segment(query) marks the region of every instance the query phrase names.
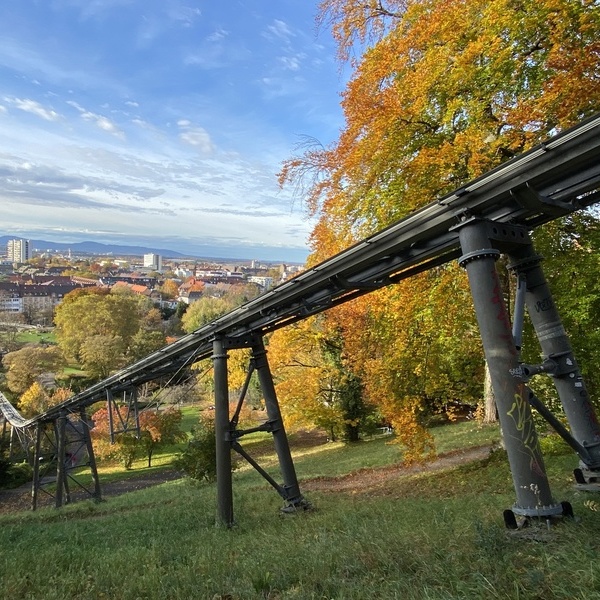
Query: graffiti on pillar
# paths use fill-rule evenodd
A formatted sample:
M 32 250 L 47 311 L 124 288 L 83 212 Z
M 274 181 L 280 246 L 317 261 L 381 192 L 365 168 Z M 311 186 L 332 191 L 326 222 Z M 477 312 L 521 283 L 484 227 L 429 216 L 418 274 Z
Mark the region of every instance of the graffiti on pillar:
M 525 398 L 524 388 L 521 393 L 515 393 L 513 404 L 507 414 L 514 422 L 516 430 L 520 432 L 523 443 L 523 447 L 530 457 L 530 467 L 532 471 L 540 476 L 544 476 L 544 470 L 539 460 L 537 436 L 533 419 L 527 400 Z
M 553 308 L 553 301 L 551 297 L 548 297 L 543 300 L 536 302 L 535 307 L 536 312 L 538 312 L 538 313 L 547 311 Z

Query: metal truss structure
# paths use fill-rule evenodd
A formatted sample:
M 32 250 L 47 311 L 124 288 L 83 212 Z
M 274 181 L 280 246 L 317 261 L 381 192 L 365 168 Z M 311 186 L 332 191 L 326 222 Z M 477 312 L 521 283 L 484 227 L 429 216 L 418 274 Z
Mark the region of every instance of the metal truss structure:
M 553 500 L 530 409 L 533 405 L 569 443 L 582 461 L 575 475 L 580 486 L 593 486 L 600 475 L 600 428 L 528 232 L 543 224 L 600 202 L 600 114 L 524 153 L 277 287 L 83 391 L 33 419 L 25 419 L 0 395 L 0 410 L 13 429 L 28 431 L 54 422 L 57 456 L 57 488 L 64 489 L 65 476 L 61 474 L 65 446 L 60 423 L 70 414 L 83 415 L 86 407 L 102 399 L 110 404 L 123 393 L 136 423 L 136 388 L 146 382 L 177 374 L 199 360 L 212 358 L 214 364 L 218 515 L 220 521 L 230 526 L 233 522 L 231 450 L 237 451 L 264 475 L 285 501 L 287 510 L 304 509 L 308 504 L 300 492 L 262 339 L 269 332 L 456 259 L 467 270 L 517 497 L 514 506 L 504 514 L 508 527 L 516 526 L 516 518 L 547 518 L 570 513 L 570 506 Z M 278 485 L 242 448 L 239 439 L 248 432 L 237 430 L 237 419 L 247 384 L 233 417 L 229 414 L 229 389 L 227 377 L 227 350 L 247 347 L 252 353 L 250 371 L 257 372 L 269 419 L 259 430 L 272 433 L 284 482 Z M 560 424 L 528 388 L 528 378 L 543 372 L 553 378 L 569 424 L 569 430 Z M 524 365 L 520 359 L 520 339 L 525 306 L 530 314 L 545 359 L 538 365 Z M 512 325 L 505 305 L 495 264 L 501 253 L 506 254 L 519 283 Z M 121 422 L 121 430 L 132 426 Z

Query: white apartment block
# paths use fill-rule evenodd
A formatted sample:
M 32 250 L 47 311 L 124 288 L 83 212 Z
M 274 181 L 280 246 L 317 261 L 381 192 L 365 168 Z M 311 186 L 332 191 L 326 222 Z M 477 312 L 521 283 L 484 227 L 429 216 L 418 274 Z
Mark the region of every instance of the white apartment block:
M 19 239 L 13 239 L 8 241 L 7 246 L 7 259 L 13 263 L 26 263 L 31 257 L 31 249 L 29 240 Z
M 270 289 L 273 285 L 273 278 L 264 276 L 251 276 L 247 278 L 250 283 L 255 283 L 260 286 L 265 290 Z
M 144 254 L 143 260 L 144 268 L 149 268 L 155 271 L 160 272 L 162 271 L 162 256 L 154 253 Z

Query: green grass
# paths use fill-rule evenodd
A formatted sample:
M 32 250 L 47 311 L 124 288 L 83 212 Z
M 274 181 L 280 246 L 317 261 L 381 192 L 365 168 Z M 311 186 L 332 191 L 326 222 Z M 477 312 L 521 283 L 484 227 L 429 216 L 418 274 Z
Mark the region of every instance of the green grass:
M 23 330 L 18 333 L 16 337 L 17 342 L 22 344 L 31 343 L 39 344 L 40 343 L 56 343 L 56 338 L 54 332 L 42 332 L 36 329 L 32 329 L 28 330 Z
M 578 520 L 560 522 L 548 530 L 544 524 L 512 534 L 503 527 L 502 511 L 515 501 L 510 471 L 501 451 L 491 459 L 436 473 L 426 472 L 395 480 L 376 493 L 362 486 L 347 493 L 315 492 L 306 495 L 316 510 L 294 515 L 280 515 L 281 500 L 266 483 L 250 470 L 234 474 L 234 501 L 237 526 L 230 530 L 215 526 L 216 487 L 183 480 L 120 496 L 99 504 L 84 502 L 57 510 L 49 509 L 0 517 L 0 598 L 86 599 L 93 598 L 166 600 L 189 599 L 357 599 L 448 600 L 452 599 L 585 600 L 600 599 L 600 512 L 600 499 L 573 490 L 569 471 L 578 463 L 572 455 L 547 457 L 548 472 L 555 497 L 572 501 Z M 376 466 L 398 460 L 399 448 L 380 438 L 354 445 L 320 444 L 311 453 L 307 447 L 295 458 L 301 480 L 319 473 L 340 474 L 371 464 Z M 451 450 L 461 443 L 496 434 L 491 427 L 486 434 L 466 423 L 435 430 L 436 438 Z
M 499 425 L 495 424 L 481 424 L 473 420 L 432 428 L 430 431 L 434 437 L 437 453 L 442 454 L 456 450 L 461 449 L 486 445 L 498 445 L 500 441 Z

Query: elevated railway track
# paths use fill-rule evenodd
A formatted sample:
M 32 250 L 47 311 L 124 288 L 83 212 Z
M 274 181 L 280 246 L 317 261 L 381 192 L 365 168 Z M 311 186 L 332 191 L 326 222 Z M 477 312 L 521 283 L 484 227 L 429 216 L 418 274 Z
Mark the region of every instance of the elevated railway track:
M 512 512 L 527 517 L 540 513 L 539 501 L 519 489 L 534 482 L 542 491 L 544 512 L 551 516 L 560 513 L 559 506 L 552 500 L 538 448 L 529 448 L 525 433 L 514 426 L 510 416 L 515 397 L 524 398 L 526 407 L 519 405 L 530 428 L 529 404 L 538 402 L 525 383 L 533 373 L 546 372 L 554 378 L 569 419 L 570 431 L 562 431 L 582 460 L 582 484 L 593 482 L 600 463 L 600 430 L 585 391 L 578 369 L 568 371 L 565 361 L 576 365 L 555 309 L 547 319 L 534 323 L 547 363 L 546 367 L 521 365 L 513 340 L 520 336 L 520 323 L 514 323 L 509 332 L 512 341 L 499 348 L 498 339 L 506 336 L 506 331 L 494 330 L 494 322 L 508 319 L 504 312 L 499 320 L 494 292 L 493 265 L 500 252 L 508 254 L 514 272 L 523 283 L 516 305 L 523 306 L 550 298 L 528 232 L 549 221 L 592 206 L 600 200 L 600 114 L 558 135 L 435 201 L 268 292 L 127 367 L 34 418 L 26 419 L 0 394 L 0 411 L 6 421 L 18 432 L 39 430 L 41 424 L 58 423 L 69 414 L 82 415 L 88 406 L 102 400 L 124 398 L 135 404 L 135 390 L 144 383 L 177 373 L 198 361 L 212 357 L 214 362 L 218 463 L 219 517 L 228 524 L 233 521 L 229 454 L 232 448 L 245 455 L 236 432 L 236 414 L 229 415 L 227 372 L 227 349 L 249 347 L 252 351 L 252 369 L 257 371 L 270 418 L 264 430 L 272 432 L 284 479 L 283 485 L 270 481 L 291 508 L 305 505 L 298 486 L 262 341 L 264 334 L 458 258 L 468 272 L 503 429 L 517 440 L 509 456 L 518 499 Z M 524 449 L 528 459 L 524 462 L 517 457 Z M 567 383 L 574 378 L 578 383 L 577 389 Z M 577 392 L 577 408 L 571 408 Z M 533 477 L 542 465 L 542 475 Z

